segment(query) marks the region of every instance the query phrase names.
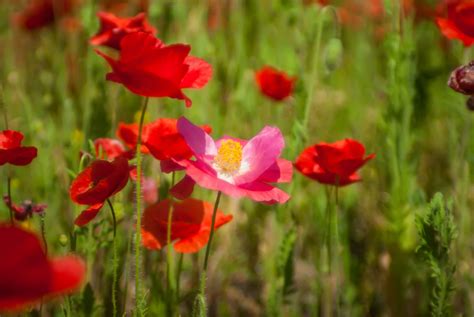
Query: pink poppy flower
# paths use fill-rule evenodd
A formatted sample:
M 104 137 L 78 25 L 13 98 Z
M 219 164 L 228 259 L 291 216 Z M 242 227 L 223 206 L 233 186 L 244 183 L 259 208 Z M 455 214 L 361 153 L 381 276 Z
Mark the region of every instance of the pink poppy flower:
M 265 127 L 254 137 L 248 141 L 225 136 L 216 141 L 201 128 L 193 124 L 182 116 L 178 121 L 178 129 L 196 158 L 178 162 L 186 168 L 186 174 L 199 185 L 207 189 L 216 190 L 233 197 L 247 197 L 259 202 L 270 204 L 284 203 L 291 197 L 286 193 L 270 183 L 283 183 L 290 182 L 292 175 L 292 162 L 280 158 L 284 145 L 284 140 L 280 130 L 275 127 Z

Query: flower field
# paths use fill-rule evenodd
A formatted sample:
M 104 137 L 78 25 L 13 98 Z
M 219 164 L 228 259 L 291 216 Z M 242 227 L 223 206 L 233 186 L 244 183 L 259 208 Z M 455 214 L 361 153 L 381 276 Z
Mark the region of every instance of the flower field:
M 469 0 L 67 0 L 0 0 L 0 189 L 0 316 L 268 316 L 272 317 L 315 316 L 474 316 L 474 50 L 474 2 Z

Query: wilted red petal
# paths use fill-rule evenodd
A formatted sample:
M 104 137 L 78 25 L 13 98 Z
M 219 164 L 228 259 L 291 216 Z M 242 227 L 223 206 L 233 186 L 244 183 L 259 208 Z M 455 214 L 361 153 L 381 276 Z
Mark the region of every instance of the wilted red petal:
M 183 200 L 189 197 L 192 193 L 194 189 L 195 183 L 193 179 L 186 175 L 186 176 L 169 190 L 170 194 L 176 198 L 182 200 Z

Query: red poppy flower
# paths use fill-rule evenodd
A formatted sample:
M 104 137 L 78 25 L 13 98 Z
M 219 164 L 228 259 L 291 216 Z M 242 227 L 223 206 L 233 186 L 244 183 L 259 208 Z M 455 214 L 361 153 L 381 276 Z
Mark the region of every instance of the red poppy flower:
M 23 310 L 43 299 L 70 293 L 79 288 L 84 279 L 86 266 L 83 261 L 74 256 L 67 256 L 51 259 L 47 257 L 39 239 L 35 234 L 19 228 L 1 224 L 0 229 L 0 244 L 2 248 L 2 261 L 0 261 L 0 312 Z
M 360 143 L 351 139 L 345 139 L 331 144 L 325 143 L 320 143 L 309 147 L 304 150 L 297 159 L 295 166 L 302 174 L 321 183 L 331 185 L 344 186 L 361 180 L 357 172 L 365 163 L 375 157 L 375 154 L 371 154 L 365 157 L 365 147 Z
M 255 75 L 255 79 L 258 85 L 261 92 L 268 97 L 274 100 L 279 101 L 283 100 L 287 98 L 292 95 L 296 78 L 294 77 L 290 77 L 284 72 L 276 69 L 270 66 L 264 66 L 261 70 L 257 71 Z
M 99 138 L 94 141 L 95 152 L 97 158 L 102 159 L 113 160 L 119 156 L 123 156 L 128 159 L 132 159 L 134 154 L 132 149 L 132 151 L 126 150 L 123 144 L 118 140 L 113 139 L 109 138 Z
M 100 28 L 97 34 L 90 39 L 90 43 L 93 45 L 101 45 L 110 47 L 116 49 L 120 49 L 120 43 L 124 36 L 131 33 L 140 31 L 154 35 L 158 32 L 154 27 L 149 24 L 144 13 L 140 13 L 133 17 L 129 18 L 121 18 L 111 13 L 105 12 L 100 12 L 96 15 L 100 18 Z
M 26 30 L 36 30 L 54 23 L 57 18 L 70 13 L 75 5 L 75 0 L 32 0 L 25 10 L 15 16 L 14 19 L 15 24 Z
M 28 165 L 37 155 L 37 149 L 34 147 L 25 147 L 21 146 L 22 141 L 24 137 L 22 133 L 17 131 L 11 130 L 4 130 L 0 132 L 0 165 L 5 165 L 3 164 L 9 163 L 13 165 L 21 166 Z
M 178 131 L 177 126 L 177 119 L 161 118 L 143 126 L 142 137 L 142 147 L 141 149 L 143 153 L 150 153 L 157 159 L 163 161 L 173 159 L 178 160 L 189 159 L 192 155 L 191 151 L 181 135 Z M 138 124 L 130 124 L 120 123 L 117 135 L 126 145 L 132 149 L 135 149 L 138 136 Z M 211 133 L 212 128 L 206 125 L 201 126 L 206 133 Z
M 210 229 L 212 222 L 213 205 L 203 201 L 189 198 L 180 202 L 174 202 L 168 199 L 150 206 L 144 211 L 142 233 L 142 244 L 149 249 L 160 249 L 167 245 L 168 212 L 174 207 L 171 227 L 171 241 L 175 241 L 173 246 L 176 252 L 185 253 L 190 253 L 197 252 L 206 245 L 209 239 Z M 218 209 L 216 216 L 216 220 L 214 228 L 217 229 L 232 220 L 233 215 L 225 215 Z
M 445 3 L 447 6 L 447 17 L 438 17 L 437 22 L 438 26 L 443 34 L 448 38 L 461 40 L 465 46 L 471 46 L 474 42 L 474 1 L 454 0 L 446 0 Z
M 79 226 L 84 226 L 97 216 L 97 214 L 103 206 L 106 200 L 117 193 L 124 188 L 128 181 L 129 177 L 129 167 L 127 159 L 122 156 L 118 156 L 114 161 L 110 162 L 103 160 L 96 160 L 80 173 L 73 182 L 70 188 L 70 197 L 75 203 L 83 205 L 89 205 L 89 207 L 80 214 L 75 220 L 75 224 Z
M 192 101 L 181 90 L 187 88 L 201 88 L 205 86 L 212 76 L 212 68 L 208 63 L 201 59 L 189 55 L 191 46 L 182 44 L 166 45 L 149 33 L 135 32 L 125 36 L 120 43 L 120 57 L 117 61 L 99 51 L 95 51 L 106 60 L 112 68 L 112 72 L 107 74 L 106 79 L 123 85 L 133 93 L 148 97 L 166 97 L 185 100 L 186 106 L 190 108 Z
M 14 216 L 17 221 L 23 221 L 33 216 L 33 214 L 43 214 L 48 205 L 44 204 L 38 204 L 34 203 L 30 200 L 25 200 L 19 205 L 13 203 L 8 195 L 4 195 L 3 198 L 4 203 L 14 212 Z

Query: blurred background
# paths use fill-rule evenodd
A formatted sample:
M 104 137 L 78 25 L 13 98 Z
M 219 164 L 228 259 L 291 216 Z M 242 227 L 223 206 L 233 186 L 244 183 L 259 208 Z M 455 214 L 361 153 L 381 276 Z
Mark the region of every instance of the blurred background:
M 472 60 L 472 50 L 443 37 L 435 22 L 435 17 L 444 14 L 441 1 L 392 1 L 352 0 L 330 1 L 276 0 L 167 0 L 131 1 L 66 0 L 54 2 L 54 11 L 31 17 L 31 1 L 0 0 L 0 82 L 4 107 L 10 127 L 26 134 L 24 144 L 38 146 L 39 156 L 27 169 L 0 169 L 0 180 L 12 176 L 12 199 L 46 203 L 46 230 L 49 247 L 57 254 L 74 251 L 86 258 L 90 276 L 83 290 L 68 300 L 74 316 L 110 316 L 111 252 L 111 229 L 108 213 L 81 230 L 72 225 L 81 208 L 70 202 L 68 188 L 79 168 L 80 152 L 90 152 L 90 139 L 115 136 L 119 122 L 137 122 L 141 98 L 104 79 L 109 66 L 94 51 L 88 40 L 100 28 L 96 12 L 107 11 L 124 17 L 147 11 L 149 22 L 158 29 L 157 36 L 166 43 L 189 43 L 193 53 L 213 65 L 213 78 L 203 90 L 188 92 L 194 104 L 188 110 L 179 99 L 151 99 L 146 121 L 185 116 L 195 123 L 211 125 L 215 137 L 225 134 L 243 138 L 252 137 L 266 125 L 279 126 L 286 139 L 284 158 L 294 161 L 303 148 L 318 142 L 332 142 L 345 138 L 358 139 L 375 158 L 361 170 L 362 182 L 339 189 L 339 257 L 337 269 L 329 275 L 323 264 L 325 214 L 328 203 L 325 187 L 295 171 L 292 183 L 281 187 L 293 196 L 286 205 L 266 206 L 244 199 L 223 198 L 220 209 L 235 216 L 233 221 L 215 233 L 208 283 L 209 316 L 330 316 L 323 291 L 330 285 L 336 286 L 339 316 L 430 316 L 433 289 L 438 285 L 429 262 L 418 249 L 422 240 L 416 218 L 430 214 L 429 202 L 436 192 L 443 193 L 457 229 L 452 244 L 444 247 L 455 270 L 450 278 L 454 289 L 448 315 L 474 315 L 473 175 L 474 152 L 473 115 L 465 106 L 466 99 L 446 86 L 451 70 Z M 120 291 L 118 304 L 128 313 L 134 306 L 130 294 L 131 237 L 134 230 L 132 183 L 113 202 L 119 214 Z M 149 316 L 164 316 L 165 251 L 145 251 L 144 279 Z M 255 71 L 268 64 L 297 78 L 293 96 L 279 103 L 262 96 L 255 82 Z M 182 316 L 190 316 L 202 253 L 183 256 L 180 309 Z M 172 177 L 160 173 L 158 161 L 145 157 L 145 175 L 156 184 L 156 199 L 165 196 Z M 62 302 L 55 302 L 42 311 L 45 316 L 63 316 Z M 215 193 L 197 188 L 192 196 L 212 202 Z M 34 218 L 23 225 L 38 228 L 39 220 Z M 8 207 L 2 206 L 1 219 L 8 219 Z

